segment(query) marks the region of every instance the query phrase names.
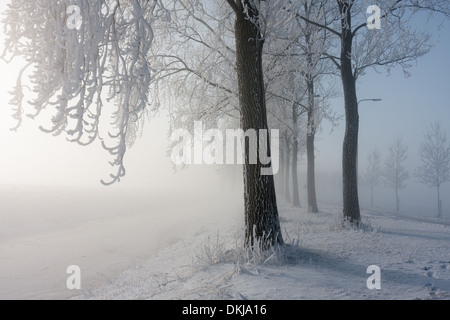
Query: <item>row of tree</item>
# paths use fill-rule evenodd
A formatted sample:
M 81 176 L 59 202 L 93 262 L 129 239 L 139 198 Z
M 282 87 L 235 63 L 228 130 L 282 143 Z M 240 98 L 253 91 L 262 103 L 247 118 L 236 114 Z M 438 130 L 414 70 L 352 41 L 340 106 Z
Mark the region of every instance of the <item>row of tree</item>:
M 35 96 L 31 102 L 37 114 L 46 107 L 53 107 L 55 111 L 51 127 L 43 130 L 57 134 L 66 133 L 72 141 L 85 145 L 100 138 L 103 146 L 113 157 L 111 164 L 115 169 L 106 185 L 118 182 L 125 175 L 124 156 L 142 128 L 145 115 L 164 106 L 169 110 L 172 128 L 192 129 L 195 120 L 202 120 L 210 127 L 240 127 L 243 131 L 280 128 L 285 138 L 284 159 L 292 162 L 292 176 L 296 179 L 298 147 L 300 139 L 306 139 L 308 167 L 308 208 L 317 212 L 314 181 L 314 138 L 322 118 L 336 120 L 327 107 L 327 98 L 330 94 L 329 77 L 338 76 L 344 97 L 345 127 L 342 164 L 343 180 L 343 218 L 358 226 L 360 220 L 357 167 L 359 120 L 356 81 L 371 68 L 391 68 L 398 65 L 406 71 L 417 58 L 427 53 L 432 46 L 429 34 L 412 27 L 414 19 L 420 12 L 450 16 L 450 3 L 446 0 L 421 1 L 413 0 L 380 0 L 376 3 L 384 12 L 375 19 L 367 9 L 373 4 L 363 0 L 270 0 L 108 0 L 99 1 L 79 0 L 52 0 L 18 1 L 13 0 L 7 13 L 6 30 L 7 38 L 5 56 L 21 56 L 27 63 L 19 75 L 16 88 L 13 92 L 14 116 L 20 122 L 23 113 L 24 95 L 22 77 L 29 74 Z M 252 246 L 256 240 L 264 247 L 283 243 L 280 227 L 273 176 L 260 176 L 262 164 L 250 164 L 247 148 L 244 167 L 244 192 L 246 245 Z M 68 21 L 74 13 L 67 10 L 74 7 L 79 20 L 75 24 Z M 100 125 L 113 119 L 113 128 Z M 294 195 L 298 195 L 298 182 L 293 184 Z M 371 28 L 372 24 L 381 25 L 381 29 Z
M 440 190 L 442 184 L 450 181 L 450 146 L 447 135 L 440 122 L 434 122 L 425 133 L 424 141 L 420 145 L 418 156 L 420 160 L 420 166 L 415 170 L 414 175 L 418 181 L 432 188 L 436 188 L 437 194 L 438 217 L 442 217 L 442 206 Z M 408 156 L 408 148 L 401 137 L 397 136 L 392 145 L 390 146 L 388 155 L 382 167 L 381 153 L 377 150 L 372 151 L 368 156 L 367 161 L 367 166 L 362 175 L 362 181 L 370 188 L 371 194 L 371 206 L 374 207 L 374 190 L 382 181 L 388 187 L 395 191 L 396 205 L 396 210 L 400 211 L 400 204 L 399 191 L 406 187 L 406 182 L 411 176 L 404 164 Z

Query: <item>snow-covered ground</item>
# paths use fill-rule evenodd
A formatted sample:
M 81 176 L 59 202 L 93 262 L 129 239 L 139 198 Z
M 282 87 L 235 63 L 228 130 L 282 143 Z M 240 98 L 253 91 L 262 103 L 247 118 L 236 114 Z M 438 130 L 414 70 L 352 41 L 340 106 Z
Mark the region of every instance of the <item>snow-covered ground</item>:
M 0 193 L 2 204 L 0 231 L 0 299 L 43 299 L 320 299 L 450 299 L 450 221 L 400 215 L 384 212 L 363 211 L 364 229 L 341 228 L 339 208 L 322 206 L 320 214 L 312 215 L 283 203 L 279 204 L 283 233 L 288 245 L 275 252 L 267 253 L 242 251 L 242 210 L 240 204 L 220 195 L 206 195 L 150 193 L 91 192 L 87 190 L 55 190 L 3 187 Z M 81 269 L 82 290 L 68 290 L 66 268 L 70 265 L 79 265 Z M 381 271 L 381 290 L 367 289 L 367 268 L 372 265 L 379 266 Z
M 259 252 L 247 253 L 240 250 L 242 241 L 240 224 L 228 225 L 219 231 L 211 225 L 209 230 L 181 240 L 153 256 L 143 264 L 128 270 L 104 287 L 83 293 L 79 298 L 102 299 L 250 299 L 254 300 L 321 299 L 450 299 L 450 221 L 435 221 L 428 218 L 401 217 L 375 212 L 364 212 L 365 229 L 361 230 L 342 228 L 339 222 L 340 212 L 335 208 L 323 208 L 321 213 L 313 215 L 286 205 L 280 205 L 281 215 L 285 238 L 290 244 L 280 251 L 263 255 Z M 381 290 L 368 290 L 367 281 L 371 275 L 365 272 L 371 264 L 381 268 Z
M 0 186 L 0 299 L 68 299 L 81 293 L 68 290 L 66 282 L 70 275 L 66 273 L 68 266 L 76 265 L 80 267 L 83 293 L 111 281 L 122 272 L 145 261 L 160 250 L 190 235 L 192 230 L 199 232 L 215 218 L 236 211 L 236 205 L 214 197 L 214 193 L 201 192 L 159 191 L 126 190 L 102 187 L 89 189 L 34 186 Z

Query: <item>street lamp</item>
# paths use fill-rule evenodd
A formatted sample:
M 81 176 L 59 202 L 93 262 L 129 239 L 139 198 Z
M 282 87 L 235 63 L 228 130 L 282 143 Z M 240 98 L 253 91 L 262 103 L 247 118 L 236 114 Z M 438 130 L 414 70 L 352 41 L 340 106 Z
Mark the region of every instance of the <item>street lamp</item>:
M 361 102 L 369 101 L 374 102 L 380 102 L 383 100 L 379 98 L 374 98 L 376 99 L 363 99 L 358 102 L 358 106 Z
M 373 98 L 371 99 L 363 99 L 358 102 L 358 107 L 359 109 L 359 104 L 362 102 L 380 102 L 383 100 L 379 98 Z M 359 156 L 358 152 L 359 147 L 358 146 L 356 153 L 357 151 L 356 168 L 357 172 L 359 171 L 359 167 L 358 169 L 359 163 Z

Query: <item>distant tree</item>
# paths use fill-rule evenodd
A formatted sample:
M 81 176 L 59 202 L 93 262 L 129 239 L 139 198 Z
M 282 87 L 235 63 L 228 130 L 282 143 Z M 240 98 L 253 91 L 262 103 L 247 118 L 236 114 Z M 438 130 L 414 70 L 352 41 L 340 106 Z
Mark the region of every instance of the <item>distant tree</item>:
M 437 188 L 438 206 L 438 217 L 442 217 L 442 210 L 440 192 L 440 186 L 444 183 L 450 181 L 450 146 L 446 132 L 441 128 L 441 123 L 438 121 L 431 125 L 425 134 L 424 141 L 420 144 L 419 155 L 422 164 L 416 169 L 415 174 L 419 181 L 431 187 Z
M 290 195 L 291 193 L 289 185 L 290 181 L 290 159 L 292 150 L 291 141 L 291 137 L 286 129 L 283 134 L 283 144 L 286 152 L 285 161 L 285 180 L 284 178 L 285 184 L 285 200 L 289 202 L 293 201 L 292 200 Z
M 396 200 L 396 210 L 400 211 L 399 190 L 406 187 L 406 180 L 410 177 L 409 173 L 403 165 L 407 158 L 408 147 L 405 145 L 401 136 L 397 136 L 392 144 L 389 149 L 389 153 L 388 157 L 385 162 L 385 166 L 384 179 L 386 186 L 391 188 L 395 190 Z
M 370 188 L 371 194 L 371 206 L 373 209 L 374 203 L 374 189 L 380 184 L 382 170 L 381 165 L 381 156 L 379 150 L 374 150 L 368 155 L 367 160 L 367 166 L 363 174 L 363 180 L 366 185 Z
M 315 162 L 315 138 L 322 119 L 325 118 L 333 124 L 337 119 L 336 114 L 331 114 L 323 102 L 327 99 L 326 96 L 333 94 L 331 88 L 321 89 L 324 76 L 334 72 L 334 64 L 328 59 L 323 59 L 323 54 L 328 51 L 330 46 L 329 35 L 327 31 L 319 26 L 313 25 L 305 21 L 297 14 L 297 22 L 302 35 L 296 40 L 296 45 L 302 58 L 299 62 L 301 73 L 306 89 L 306 105 L 301 106 L 306 112 L 307 121 L 306 130 L 307 190 L 307 194 L 308 210 L 313 213 L 319 212 L 316 193 Z M 323 15 L 323 11 L 326 1 L 322 0 L 303 0 L 300 12 L 309 20 L 320 20 Z M 319 103 L 319 97 L 320 97 L 323 103 Z
M 287 32 L 280 37 L 272 38 L 268 43 L 266 54 L 270 72 L 269 76 L 271 81 L 267 81 L 267 93 L 269 98 L 290 109 L 288 121 L 284 123 L 292 133 L 292 174 L 293 206 L 300 207 L 299 191 L 297 174 L 298 158 L 299 153 L 306 151 L 307 179 L 307 207 L 310 212 L 317 213 L 318 209 L 316 193 L 315 164 L 315 137 L 319 130 L 322 120 L 326 119 L 335 125 L 338 119 L 337 114 L 333 112 L 326 101 L 334 94 L 333 89 L 328 82 L 324 81 L 329 74 L 334 72 L 334 64 L 328 59 L 324 59 L 322 55 L 330 44 L 327 31 L 317 26 L 307 23 L 296 14 L 295 22 Z M 299 5 L 296 12 L 303 12 L 308 19 L 319 19 L 323 14 L 322 10 L 326 0 L 303 0 L 295 2 Z
M 344 99 L 345 119 L 345 132 L 342 155 L 343 195 L 343 218 L 357 225 L 361 222 L 357 181 L 358 175 L 357 169 L 359 122 L 359 116 L 357 90 L 357 80 L 371 69 L 378 70 L 385 67 L 388 72 L 395 66 L 400 66 L 407 75 L 409 70 L 417 59 L 430 51 L 432 45 L 431 36 L 414 21 L 415 17 L 423 13 L 427 14 L 441 14 L 446 17 L 450 17 L 450 2 L 446 0 L 388 0 L 366 1 L 346 0 L 326 1 L 316 0 L 317 7 L 322 14 L 315 16 L 308 16 L 305 11 L 298 10 L 298 16 L 309 24 L 326 30 L 333 44 L 322 56 L 331 60 L 337 68 L 337 73 L 341 79 Z M 382 12 L 376 12 L 378 8 Z M 378 29 L 377 23 L 381 24 Z
M 290 71 L 283 77 L 277 76 L 275 81 L 268 81 L 268 89 L 276 90 L 279 94 L 275 97 L 272 93 L 268 95 L 275 104 L 277 110 L 268 110 L 272 117 L 276 117 L 283 121 L 279 124 L 286 128 L 284 145 L 287 150 L 287 154 L 291 156 L 291 159 L 286 159 L 286 165 L 291 165 L 290 174 L 292 185 L 292 202 L 294 207 L 301 207 L 300 200 L 298 173 L 298 156 L 302 149 L 302 137 L 301 132 L 306 130 L 304 121 L 302 119 L 305 113 L 304 109 L 300 107 L 305 95 L 305 91 L 303 87 L 303 83 L 296 78 L 294 72 Z M 287 62 L 285 66 L 282 65 L 280 69 L 277 73 L 284 73 L 284 70 L 289 69 L 289 65 Z M 290 195 L 287 195 L 288 199 L 290 199 Z M 274 114 L 278 111 L 279 115 Z M 274 72 L 272 67 L 272 74 Z

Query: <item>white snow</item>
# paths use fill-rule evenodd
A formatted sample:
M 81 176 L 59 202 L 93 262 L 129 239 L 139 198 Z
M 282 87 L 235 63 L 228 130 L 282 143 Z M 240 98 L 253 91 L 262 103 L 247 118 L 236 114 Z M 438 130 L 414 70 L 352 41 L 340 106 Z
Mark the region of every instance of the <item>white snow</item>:
M 44 192 L 53 195 L 53 201 L 42 194 L 34 194 L 41 201 L 33 203 L 33 194 L 29 189 L 11 190 L 4 187 L 0 193 L 2 202 L 10 211 L 8 215 L 3 213 L 0 228 L 0 298 L 48 299 L 265 299 L 450 299 L 450 221 L 381 212 L 363 211 L 364 229 L 341 228 L 339 208 L 322 206 L 319 214 L 311 214 L 281 202 L 279 207 L 284 238 L 289 245 L 276 252 L 243 252 L 242 247 L 242 210 L 240 204 L 222 196 L 152 193 L 146 194 L 92 193 L 91 198 L 85 196 L 89 190 L 75 192 L 71 190 Z M 66 267 L 73 264 L 80 265 L 82 274 L 82 289 L 71 291 L 66 288 Z M 366 271 L 372 264 L 381 268 L 381 290 L 368 290 L 366 283 L 369 276 Z M 12 195 L 20 190 L 24 200 L 19 202 Z
M 31 186 L 0 186 L 0 299 L 68 299 L 81 293 L 67 289 L 66 281 L 69 276 L 66 272 L 68 266 L 77 265 L 81 268 L 81 278 L 83 292 L 112 280 L 121 272 L 142 262 L 161 249 L 185 237 L 194 229 L 198 232 L 217 215 L 225 215 L 228 208 L 237 211 L 233 204 L 223 205 L 223 209 L 217 209 L 210 203 L 221 204 L 220 198 L 207 202 L 215 196 L 205 192 L 201 193 L 151 190 L 147 192 L 134 190 L 125 192 L 120 189 L 102 187 L 82 189 L 78 188 Z
M 339 227 L 340 210 L 333 208 L 323 208 L 321 213 L 313 215 L 284 204 L 280 208 L 286 240 L 294 244 L 283 249 L 281 254 L 275 254 L 265 262 L 253 263 L 240 252 L 240 258 L 236 256 L 236 239 L 240 240 L 240 225 L 230 225 L 218 235 L 213 227 L 208 236 L 203 234 L 185 239 L 163 250 L 141 265 L 127 271 L 106 286 L 85 294 L 81 298 L 102 299 L 249 299 L 253 300 L 322 299 L 450 299 L 450 227 L 448 221 L 435 222 L 431 220 L 400 217 L 380 213 L 364 212 L 365 229 L 361 230 Z M 381 267 L 381 290 L 368 290 L 366 283 L 369 275 L 365 272 L 371 264 Z

